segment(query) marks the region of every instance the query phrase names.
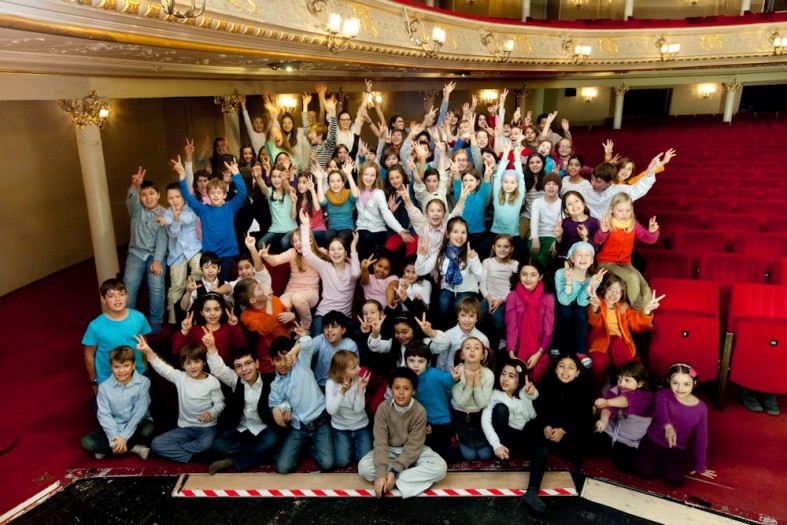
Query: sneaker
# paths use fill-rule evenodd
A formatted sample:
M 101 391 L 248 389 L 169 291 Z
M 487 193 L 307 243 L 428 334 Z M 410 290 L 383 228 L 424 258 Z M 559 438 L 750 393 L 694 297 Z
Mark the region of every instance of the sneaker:
M 764 409 L 766 414 L 774 416 L 780 415 L 780 410 L 778 404 L 776 400 L 776 394 L 765 393 L 763 399 L 763 403 Z
M 106 457 L 106 454 L 104 453 L 95 452 L 94 455 L 95 459 L 101 460 L 102 459 Z
M 546 505 L 543 501 L 538 495 L 538 489 L 528 489 L 523 496 L 524 502 L 534 511 L 539 513 L 543 513 L 546 509 Z
M 136 445 L 130 449 L 129 452 L 136 454 L 143 460 L 147 460 L 149 456 L 150 451 L 150 447 L 142 445 Z
M 753 412 L 763 412 L 763 408 L 758 400 L 754 391 L 745 388 L 741 390 L 740 399 L 743 405 L 748 409 Z
M 577 356 L 580 361 L 580 362 L 586 369 L 590 369 L 592 364 L 592 361 L 590 357 L 586 354 L 582 353 L 578 353 Z
M 212 476 L 217 473 L 231 468 L 234 464 L 233 460 L 229 458 L 226 458 L 221 460 L 216 461 L 210 464 L 209 468 L 209 472 Z
M 554 349 L 550 349 L 549 353 L 552 359 L 557 359 L 560 355 L 560 351 L 559 349 L 553 348 Z

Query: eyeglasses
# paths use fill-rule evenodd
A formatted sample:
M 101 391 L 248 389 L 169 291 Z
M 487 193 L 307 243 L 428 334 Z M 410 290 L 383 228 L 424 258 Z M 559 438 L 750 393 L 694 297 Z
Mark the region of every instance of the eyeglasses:
M 605 291 L 613 295 L 622 295 L 623 291 L 624 290 L 620 289 L 609 288 Z
M 235 370 L 239 370 L 245 368 L 251 367 L 254 363 L 254 361 L 250 359 L 240 363 L 236 363 L 234 366 Z
M 427 145 L 428 147 L 429 143 L 428 141 L 419 141 L 418 144 L 421 145 Z

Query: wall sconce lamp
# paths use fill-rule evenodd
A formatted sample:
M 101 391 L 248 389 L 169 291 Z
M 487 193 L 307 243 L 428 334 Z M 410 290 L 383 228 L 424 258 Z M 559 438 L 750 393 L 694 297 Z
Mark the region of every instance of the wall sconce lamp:
M 576 8 L 578 9 L 585 5 L 587 2 L 587 0 L 573 0 L 573 2 Z
M 582 89 L 581 94 L 582 97 L 587 104 L 594 101 L 598 94 L 598 89 L 594 87 L 587 87 Z
M 781 37 L 781 36 L 778 30 L 777 30 L 770 36 L 769 41 L 774 45 L 774 55 L 780 55 L 785 54 L 785 51 L 787 51 L 787 37 Z
M 668 44 L 663 34 L 656 42 L 656 46 L 661 54 L 661 61 L 669 61 L 674 60 L 677 54 L 680 50 L 680 44 L 676 43 Z
M 574 51 L 573 60 L 575 64 L 580 64 L 585 62 L 591 53 L 592 49 L 591 46 L 586 46 L 576 45 Z
M 64 99 L 58 100 L 58 105 L 61 110 L 69 114 L 77 127 L 82 128 L 91 125 L 96 125 L 100 128 L 103 127 L 105 120 L 109 115 L 109 99 L 101 98 L 97 95 L 96 91 L 92 91 L 88 96 L 80 99 Z
M 360 27 L 360 20 L 354 17 L 343 20 L 340 14 L 336 13 L 330 13 L 328 24 L 320 26 L 321 30 L 327 33 L 326 45 L 332 53 L 337 54 L 347 49 L 351 40 L 358 36 Z M 307 0 L 306 5 L 307 9 L 312 15 L 316 16 L 323 12 L 328 6 L 327 0 Z
M 374 107 L 376 103 L 377 104 L 381 104 L 382 100 L 382 94 L 374 92 L 370 92 L 365 94 L 364 103 L 370 108 Z
M 160 0 L 160 3 L 166 15 L 173 16 L 184 19 L 187 18 L 195 18 L 199 16 L 204 12 L 206 0 L 201 0 L 201 1 L 198 7 L 197 0 L 190 0 L 190 7 L 183 12 L 177 11 L 176 8 L 176 0 Z
M 434 26 L 431 35 L 431 48 L 429 43 L 422 33 L 422 22 L 416 18 L 410 20 L 406 9 L 404 10 L 405 18 L 405 28 L 408 34 L 410 42 L 422 49 L 428 58 L 435 58 L 439 53 L 440 48 L 445 44 L 446 38 L 446 31 L 437 26 Z
M 508 61 L 512 52 L 514 49 L 514 39 L 506 39 L 501 46 L 493 34 L 490 32 L 481 37 L 481 44 L 495 57 L 498 62 L 504 63 Z
M 698 87 L 698 92 L 700 96 L 704 99 L 709 99 L 715 93 L 716 89 L 715 84 L 703 84 Z
M 499 95 L 497 90 L 489 89 L 485 89 L 481 91 L 480 96 L 481 100 L 482 100 L 489 104 L 492 104 L 499 100 Z
M 280 95 L 277 101 L 278 105 L 282 108 L 287 112 L 292 112 L 295 108 L 297 104 L 297 101 L 295 97 L 291 95 Z
M 236 88 L 232 94 L 224 96 L 214 96 L 214 104 L 221 106 L 221 110 L 223 114 L 233 114 L 237 113 L 240 106 L 240 95 Z

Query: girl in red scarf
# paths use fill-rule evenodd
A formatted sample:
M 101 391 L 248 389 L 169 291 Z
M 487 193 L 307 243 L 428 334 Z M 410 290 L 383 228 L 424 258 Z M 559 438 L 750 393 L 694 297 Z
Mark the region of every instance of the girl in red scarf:
M 536 259 L 530 259 L 520 268 L 514 289 L 507 296 L 505 317 L 507 334 L 506 347 L 511 358 L 523 360 L 535 383 L 539 382 L 549 365 L 548 347 L 552 337 L 554 325 L 554 296 L 545 289 L 543 280 L 544 269 Z

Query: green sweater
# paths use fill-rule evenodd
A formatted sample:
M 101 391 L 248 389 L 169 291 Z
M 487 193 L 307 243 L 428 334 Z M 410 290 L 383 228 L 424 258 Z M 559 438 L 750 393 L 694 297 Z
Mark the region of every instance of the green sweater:
M 423 451 L 425 441 L 427 420 L 425 408 L 413 398 L 413 405 L 404 413 L 399 413 L 393 406 L 393 401 L 385 401 L 378 407 L 374 423 L 374 461 L 376 472 L 376 478 L 386 477 L 390 467 L 401 473 L 413 464 Z M 389 447 L 403 447 L 402 452 L 393 464 L 389 466 Z

